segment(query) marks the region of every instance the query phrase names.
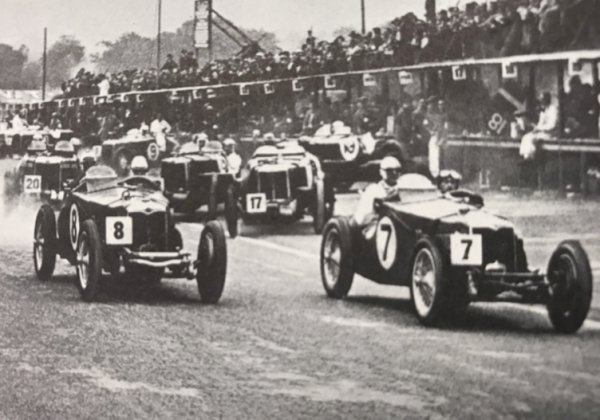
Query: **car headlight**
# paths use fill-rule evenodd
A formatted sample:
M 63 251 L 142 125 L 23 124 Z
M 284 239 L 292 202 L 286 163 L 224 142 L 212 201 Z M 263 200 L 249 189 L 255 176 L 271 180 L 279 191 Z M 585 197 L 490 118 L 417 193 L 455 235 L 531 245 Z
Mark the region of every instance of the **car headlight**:
M 53 190 L 52 190 L 50 194 L 50 199 L 53 200 L 57 200 L 58 196 L 57 192 Z
M 58 194 L 58 200 L 62 201 L 64 198 L 64 191 L 60 191 Z

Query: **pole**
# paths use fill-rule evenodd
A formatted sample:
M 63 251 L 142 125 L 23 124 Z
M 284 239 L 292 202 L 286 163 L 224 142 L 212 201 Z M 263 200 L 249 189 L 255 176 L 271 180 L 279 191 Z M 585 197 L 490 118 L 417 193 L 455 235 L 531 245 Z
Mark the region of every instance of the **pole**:
M 362 25 L 362 34 L 365 35 L 366 31 L 366 27 L 365 8 L 365 0 L 361 0 L 361 7 Z
M 47 63 L 47 28 L 44 28 L 44 36 L 43 57 L 42 82 L 42 100 L 45 100 L 46 88 L 46 81 L 47 73 L 46 75 Z
M 209 62 L 213 62 L 213 0 L 208 0 L 208 40 L 209 58 Z
M 157 77 L 156 81 L 157 89 L 159 88 L 160 73 L 161 63 L 161 30 L 162 8 L 162 0 L 158 0 L 158 20 L 157 43 Z

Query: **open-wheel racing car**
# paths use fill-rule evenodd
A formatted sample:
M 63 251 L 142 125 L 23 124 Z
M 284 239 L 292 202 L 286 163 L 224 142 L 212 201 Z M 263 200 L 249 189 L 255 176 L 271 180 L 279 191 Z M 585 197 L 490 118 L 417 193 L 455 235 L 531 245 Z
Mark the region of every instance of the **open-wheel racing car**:
M 177 221 L 194 222 L 201 222 L 209 220 L 215 220 L 219 214 L 219 208 L 223 206 L 230 237 L 235 238 L 238 233 L 238 212 L 236 198 L 236 184 L 235 175 L 228 171 L 227 161 L 221 143 L 214 141 L 208 143 L 204 148 L 200 149 L 197 143 L 191 142 L 183 144 L 176 156 L 162 160 L 161 175 L 164 181 L 164 192 L 176 214 Z
M 483 198 L 468 191 L 460 190 L 441 196 L 432 187 L 430 193 L 424 188 L 421 195 L 401 189 L 402 202 L 387 202 L 375 199 L 373 221 L 367 227 L 357 225 L 353 218 L 341 217 L 332 219 L 324 229 L 321 251 L 321 272 L 323 285 L 328 296 L 340 299 L 348 295 L 355 273 L 381 284 L 408 286 L 416 315 L 420 322 L 429 326 L 438 325 L 443 318 L 464 314 L 469 302 L 488 301 L 508 301 L 531 304 L 545 304 L 552 324 L 557 331 L 563 333 L 575 333 L 586 319 L 591 304 L 593 279 L 587 255 L 578 241 L 563 241 L 551 255 L 545 275 L 529 269 L 523 243 L 511 222 L 483 210 Z M 410 184 L 418 175 L 410 174 L 400 178 L 399 182 Z
M 312 137 L 303 136 L 299 140 L 299 144 L 320 160 L 324 171 L 332 177 L 332 181 L 337 185 L 352 183 L 360 181 L 374 181 L 378 177 L 380 161 L 387 156 L 393 156 L 401 162 L 406 172 L 416 172 L 428 175 L 427 166 L 418 163 L 416 159 L 411 159 L 406 150 L 395 138 L 389 136 L 373 137 L 370 132 L 360 135 L 352 133 L 351 128 L 339 122 L 322 126 Z
M 21 160 L 16 168 L 5 173 L 4 180 L 4 196 L 5 210 L 9 211 L 25 196 L 36 201 L 41 201 L 57 208 L 60 204 L 64 197 L 64 189 L 72 182 L 82 175 L 82 172 L 86 169 L 83 162 L 78 158 L 72 145 L 66 141 L 59 141 L 52 152 L 47 151 L 45 143 L 38 141 L 33 141 L 29 146 L 26 154 Z
M 329 177 L 322 172 L 319 160 L 310 155 L 299 145 L 292 143 L 281 143 L 276 146 L 272 145 L 262 146 L 257 149 L 248 164 L 249 173 L 241 183 L 240 195 L 241 199 L 242 218 L 245 224 L 288 222 L 299 221 L 306 213 L 313 216 L 313 226 L 316 233 L 320 234 L 325 224 L 333 215 L 335 203 L 335 196 Z
M 90 169 L 79 185 L 68 192 L 56 220 L 52 207 L 44 205 L 40 208 L 35 222 L 33 251 L 36 275 L 41 280 L 49 280 L 53 274 L 57 255 L 67 260 L 77 268 L 77 286 L 85 302 L 97 300 L 102 288 L 102 274 L 104 270 L 118 279 L 123 265 L 127 280 L 139 281 L 148 284 L 158 283 L 164 276 L 165 269 L 169 269 L 173 277 L 184 277 L 190 280 L 196 279 L 201 299 L 204 303 L 216 303 L 220 299 L 225 283 L 227 259 L 226 241 L 223 229 L 218 222 L 207 223 L 202 232 L 198 249 L 197 260 L 193 261 L 190 253 L 182 250 L 183 242 L 181 234 L 175 227 L 168 202 L 154 182 L 145 177 L 131 177 L 119 182 L 115 172 L 107 166 L 97 166 Z

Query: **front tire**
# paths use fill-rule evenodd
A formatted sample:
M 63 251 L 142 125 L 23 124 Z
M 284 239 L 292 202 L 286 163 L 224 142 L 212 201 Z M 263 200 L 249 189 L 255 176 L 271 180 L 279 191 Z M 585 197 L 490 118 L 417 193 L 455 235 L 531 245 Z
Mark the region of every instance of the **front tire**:
M 588 314 L 591 303 L 593 287 L 593 278 L 588 256 L 578 241 L 565 241 L 560 243 L 550 258 L 547 274 L 550 285 L 550 297 L 547 307 L 550 320 L 556 331 L 566 334 L 571 334 L 577 332 L 583 324 Z
M 325 189 L 323 180 L 319 179 L 315 181 L 315 204 L 313 216 L 313 227 L 316 234 L 322 234 L 326 221 L 326 212 L 325 193 Z
M 42 281 L 46 281 L 51 278 L 55 269 L 57 251 L 56 246 L 57 241 L 56 230 L 56 222 L 54 213 L 51 207 L 47 205 L 43 205 L 38 212 L 36 219 L 34 231 L 34 245 L 33 249 L 34 263 L 37 278 Z
M 196 278 L 201 301 L 208 304 L 216 304 L 219 300 L 223 292 L 226 278 L 227 260 L 227 247 L 224 229 L 220 223 L 216 221 L 208 222 L 202 232 L 198 249 L 198 258 L 199 264 Z
M 227 197 L 225 205 L 225 216 L 226 222 L 230 237 L 234 239 L 238 236 L 239 232 L 238 213 L 238 208 L 236 199 L 234 189 L 233 187 L 229 187 L 227 191 Z
M 446 271 L 446 265 L 438 247 L 430 238 L 423 238 L 416 243 L 411 272 L 411 283 L 410 292 L 414 310 L 419 321 L 424 325 L 429 326 L 433 326 L 437 325 L 442 317 L 448 313 L 448 302 L 444 294 L 444 278 Z
M 173 228 L 169 234 L 169 251 L 172 252 L 181 251 L 183 248 L 183 240 L 181 232 L 177 228 Z M 183 276 L 183 268 L 179 266 L 180 267 L 171 267 L 170 270 L 175 277 L 180 278 Z
M 101 291 L 102 259 L 102 244 L 96 223 L 92 220 L 85 220 L 82 225 L 77 247 L 77 286 L 84 301 L 89 302 L 96 301 Z
M 324 230 L 321 248 L 320 262 L 322 283 L 327 294 L 330 298 L 341 299 L 345 298 L 348 294 L 352 286 L 354 274 L 353 257 L 350 226 L 347 219 L 337 218 L 328 222 Z

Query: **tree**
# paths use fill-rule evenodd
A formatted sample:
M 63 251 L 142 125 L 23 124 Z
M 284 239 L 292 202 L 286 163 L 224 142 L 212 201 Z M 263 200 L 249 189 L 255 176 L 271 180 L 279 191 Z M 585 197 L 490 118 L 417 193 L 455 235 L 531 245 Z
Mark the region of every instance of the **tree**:
M 22 79 L 21 79 L 24 66 L 27 61 L 28 50 L 25 46 L 21 46 L 17 51 L 10 46 L 5 44 L 0 44 L 0 89 L 22 89 Z
M 143 37 L 135 33 L 126 33 L 114 42 L 105 41 L 101 43 L 106 49 L 101 53 L 92 55 L 92 60 L 101 72 L 115 72 L 134 69 L 145 69 L 156 68 L 157 50 L 157 43 L 155 38 Z M 161 66 L 165 61 L 167 54 L 171 54 L 177 59 L 181 50 L 194 51 L 194 23 L 192 19 L 183 23 L 181 27 L 175 32 L 166 32 L 161 34 Z M 223 59 L 232 57 L 242 49 L 238 44 L 215 27 L 213 34 L 213 50 L 215 59 Z M 276 48 L 277 40 L 274 34 L 259 30 L 242 30 L 253 40 L 259 40 L 265 50 L 273 52 Z M 243 40 L 240 36 L 236 34 L 236 39 Z M 205 52 L 201 52 L 204 58 Z
M 73 37 L 63 35 L 52 45 L 47 54 L 47 82 L 52 87 L 59 87 L 65 81 L 69 79 L 74 68 L 83 61 L 85 54 L 85 47 L 77 40 Z
M 342 36 L 346 38 L 348 38 L 348 36 L 351 32 L 355 32 L 360 33 L 356 28 L 349 26 L 344 26 L 337 29 L 333 32 L 333 39 L 338 38 L 336 37 Z

